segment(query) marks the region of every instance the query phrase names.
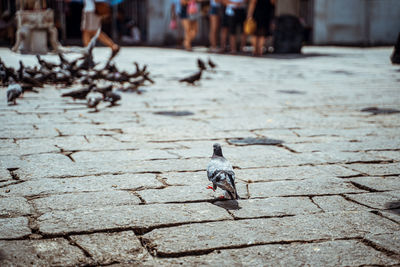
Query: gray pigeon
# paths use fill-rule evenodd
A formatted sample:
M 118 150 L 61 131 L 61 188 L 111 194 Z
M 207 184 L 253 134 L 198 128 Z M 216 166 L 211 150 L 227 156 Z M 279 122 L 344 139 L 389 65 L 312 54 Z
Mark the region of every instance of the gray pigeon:
M 217 187 L 221 188 L 221 189 L 225 190 L 225 198 L 238 199 L 239 197 L 236 190 L 235 183 L 235 174 L 231 164 L 228 160 L 223 157 L 221 145 L 217 143 L 213 145 L 213 154 L 209 163 L 207 167 L 207 174 L 208 178 L 214 185 L 207 187 L 215 191 Z
M 16 83 L 13 83 L 9 85 L 7 89 L 7 101 L 8 105 L 11 105 L 12 102 L 15 106 L 16 104 L 16 99 L 23 93 L 23 89 L 22 89 L 21 85 L 20 85 Z
M 91 108 L 95 108 L 95 111 L 99 111 L 97 109 L 97 105 L 104 99 L 101 97 L 90 96 L 87 100 L 87 107 Z

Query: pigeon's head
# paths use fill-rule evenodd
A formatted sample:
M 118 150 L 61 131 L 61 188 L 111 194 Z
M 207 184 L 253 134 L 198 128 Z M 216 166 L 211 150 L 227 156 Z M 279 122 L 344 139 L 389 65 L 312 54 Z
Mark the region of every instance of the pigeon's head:
M 223 156 L 222 151 L 221 145 L 219 143 L 215 143 L 213 146 L 213 156 L 218 156 L 222 157 Z

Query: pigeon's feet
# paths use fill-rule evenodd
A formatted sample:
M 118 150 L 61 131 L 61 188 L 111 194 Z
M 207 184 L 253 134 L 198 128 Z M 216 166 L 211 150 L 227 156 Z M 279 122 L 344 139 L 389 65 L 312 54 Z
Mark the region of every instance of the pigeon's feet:
M 207 189 L 212 189 L 215 193 L 215 188 L 214 190 L 213 186 L 207 186 Z
M 225 196 L 221 195 L 222 196 L 217 197 L 222 200 L 223 199 L 225 199 Z

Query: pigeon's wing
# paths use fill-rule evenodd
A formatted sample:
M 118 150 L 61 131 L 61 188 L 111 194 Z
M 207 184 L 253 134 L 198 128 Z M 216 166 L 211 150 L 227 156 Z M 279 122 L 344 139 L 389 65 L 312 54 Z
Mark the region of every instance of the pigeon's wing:
M 207 169 L 207 174 L 210 181 L 218 172 L 223 171 L 229 171 L 227 172 L 233 171 L 232 164 L 231 166 L 230 162 L 223 157 L 214 157 L 216 158 L 212 158 L 209 163 Z
M 13 101 L 13 95 L 12 90 L 7 90 L 7 101 L 9 102 Z

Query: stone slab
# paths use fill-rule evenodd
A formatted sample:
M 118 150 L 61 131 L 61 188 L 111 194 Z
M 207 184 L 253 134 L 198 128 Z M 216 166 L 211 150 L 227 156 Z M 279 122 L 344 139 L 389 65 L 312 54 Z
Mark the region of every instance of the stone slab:
M 241 169 L 236 171 L 236 178 L 248 182 L 253 182 L 281 180 L 300 180 L 314 178 L 319 178 L 323 177 L 328 178 L 333 178 L 339 176 L 350 176 L 359 174 L 359 173 L 347 169 L 339 165 L 319 165 L 315 166 L 295 166 L 272 168 Z
M 0 239 L 13 239 L 26 237 L 27 235 L 31 234 L 31 230 L 28 226 L 28 218 L 24 217 L 17 217 L 15 218 L 0 218 Z
M 389 219 L 399 223 L 400 225 L 400 208 L 396 209 L 394 209 L 386 211 L 380 211 L 381 215 Z
M 266 217 L 274 217 L 317 213 L 322 211 L 307 197 L 273 197 L 265 199 L 257 199 L 239 200 L 237 207 L 230 201 L 223 201 L 215 202 L 214 204 L 223 208 L 228 209 L 233 216 L 238 219 L 244 219 Z
M 142 190 L 137 193 L 148 203 L 178 202 L 185 203 L 183 202 L 200 201 L 209 201 L 215 199 L 224 194 L 222 190 L 218 189 L 214 192 L 206 187 L 212 183 L 207 183 L 205 179 L 204 179 L 202 184 L 197 184 L 189 186 L 170 186 L 163 189 L 150 190 Z M 239 197 L 244 198 L 248 197 L 246 185 L 242 183 L 236 183 L 236 186 Z
M 71 178 L 58 179 L 46 178 L 32 180 L 17 184 L 7 186 L 6 188 L 0 188 L 0 196 L 33 196 L 53 194 L 88 192 L 118 190 L 131 190 L 133 191 L 148 188 L 162 188 L 163 184 L 155 179 L 155 174 L 124 174 L 122 175 L 112 175 L 90 176 Z
M 348 167 L 356 171 L 367 174 L 371 176 L 389 176 L 400 175 L 400 163 L 396 162 L 398 163 L 380 164 L 352 164 L 348 165 Z
M 26 199 L 21 197 L 8 197 L 6 198 L 0 198 L 0 216 L 3 217 L 14 217 L 28 215 L 32 214 L 32 210 L 31 207 Z
M 259 198 L 277 196 L 290 196 L 315 195 L 338 194 L 354 192 L 364 192 L 364 191 L 355 187 L 342 179 L 336 178 L 317 178 L 313 179 L 309 179 L 298 181 L 294 180 L 290 181 L 275 181 L 263 183 L 253 183 L 249 184 L 249 191 L 251 198 Z
M 383 248 L 388 251 L 392 252 L 400 256 L 400 231 L 394 231 L 396 232 L 385 234 L 379 234 L 381 235 L 375 234 L 371 234 L 366 236 L 365 239 L 371 242 L 379 247 Z M 399 256 L 399 260 L 400 262 L 400 258 Z
M 158 263 L 162 266 L 240 266 L 330 266 L 334 267 L 339 266 L 385 265 L 392 265 L 399 264 L 400 261 L 387 256 L 383 253 L 376 250 L 356 240 L 340 240 L 333 241 L 310 243 L 303 244 L 299 243 L 287 244 L 256 246 L 238 249 L 232 249 L 216 250 L 209 254 L 198 256 L 189 256 L 171 259 L 159 259 Z
M 400 176 L 391 176 L 389 177 L 366 177 L 352 178 L 351 181 L 365 187 L 370 188 L 374 190 L 381 191 L 387 191 L 400 190 Z
M 88 235 L 75 235 L 71 236 L 71 240 L 72 240 L 90 254 L 96 265 L 103 265 L 117 262 L 121 263 L 140 264 L 151 259 L 148 252 L 144 249 L 139 240 L 132 231 L 124 231 L 126 232 L 106 233 L 96 233 Z
M 371 210 L 363 206 L 355 203 L 351 201 L 349 201 L 342 197 L 343 196 L 316 196 L 312 198 L 315 204 L 319 206 L 323 211 L 328 212 L 350 211 L 362 211 Z
M 95 157 L 97 162 L 108 162 L 112 159 L 117 162 L 126 161 L 154 160 L 155 159 L 177 159 L 178 157 L 167 152 L 163 150 L 150 150 L 136 149 L 138 150 L 126 151 L 122 150 L 114 151 L 87 152 L 78 152 L 73 154 L 72 156 L 76 162 L 86 162 L 90 161 Z
M 398 230 L 398 224 L 368 212 L 341 212 L 339 213 L 320 213 L 311 215 L 300 215 L 291 217 L 213 222 L 207 223 L 186 225 L 170 228 L 160 229 L 156 229 L 144 235 L 143 237 L 151 248 L 154 248 L 158 255 L 176 255 L 182 253 L 192 253 L 214 249 L 265 244 L 275 242 L 287 242 L 321 240 L 328 240 L 342 238 L 359 238 L 371 233 L 377 234 L 390 233 Z
M 389 192 L 379 192 L 359 194 L 347 194 L 346 196 L 351 199 L 359 203 L 375 209 L 392 209 L 399 208 L 400 206 L 400 191 L 393 191 Z
M 92 192 L 78 193 L 71 193 L 59 195 L 54 195 L 46 197 L 39 198 L 32 200 L 37 212 L 44 213 L 61 210 L 65 211 L 77 209 L 94 209 L 99 207 L 112 206 L 132 205 L 136 205 L 141 202 L 139 198 L 134 195 L 130 192 L 113 190 L 113 191 Z
M 89 210 L 85 208 L 68 211 L 59 211 L 47 213 L 39 217 L 37 221 L 40 231 L 45 234 L 62 234 L 84 232 L 89 232 L 101 230 L 122 229 L 135 229 L 139 230 L 166 225 L 182 224 L 186 223 L 212 221 L 225 220 L 229 220 L 233 218 L 223 209 L 215 206 L 209 203 L 193 203 L 189 204 L 164 204 L 144 205 L 124 206 L 112 207 L 108 206 Z
M 47 168 L 47 163 L 31 164 L 25 163 L 16 171 L 22 180 L 28 180 L 46 178 L 57 178 L 74 177 L 107 174 L 143 173 L 148 172 L 158 173 L 162 172 L 179 171 L 194 171 L 205 170 L 209 159 L 199 159 L 185 159 L 150 160 L 144 161 L 131 161 L 113 162 L 115 161 L 101 162 L 92 161 L 86 162 L 62 162 L 55 168 Z
M 0 266 L 77 266 L 91 263 L 90 259 L 86 257 L 82 251 L 78 247 L 70 245 L 68 241 L 62 238 L 53 238 L 55 239 L 37 240 L 28 240 L 6 241 L 0 241 L 0 252 L 1 256 L 0 261 Z

